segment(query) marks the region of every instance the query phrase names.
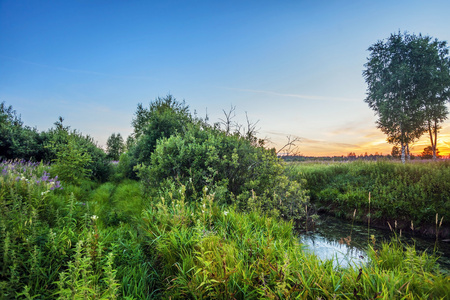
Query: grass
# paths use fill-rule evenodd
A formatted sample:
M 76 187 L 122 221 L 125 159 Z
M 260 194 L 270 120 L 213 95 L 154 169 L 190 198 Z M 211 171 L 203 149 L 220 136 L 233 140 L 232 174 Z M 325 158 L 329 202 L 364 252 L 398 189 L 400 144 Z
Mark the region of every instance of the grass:
M 401 164 L 394 162 L 383 161 L 373 162 L 357 162 L 343 163 L 307 163 L 289 164 L 288 173 L 290 177 L 297 180 L 306 179 L 307 183 L 306 188 L 310 190 L 311 202 L 339 216 L 351 218 L 350 212 L 358 210 L 357 220 L 366 222 L 369 209 L 367 198 L 370 192 L 371 197 L 370 218 L 372 222 L 384 222 L 389 219 L 397 220 L 407 228 L 412 221 L 419 232 L 423 225 L 434 225 L 434 220 L 436 213 L 443 217 L 443 226 L 449 226 L 450 219 L 450 165 L 448 161 L 413 164 Z
M 117 184 L 107 183 L 100 185 L 86 182 L 79 186 L 72 186 L 62 183 L 63 190 L 52 190 L 42 195 L 43 187 L 31 180 L 23 181 L 6 180 L 3 174 L 0 189 L 0 293 L 5 299 L 187 299 L 292 299 L 321 298 L 362 299 L 378 297 L 382 299 L 443 298 L 450 294 L 450 277 L 440 273 L 435 257 L 416 252 L 413 246 L 404 245 L 395 240 L 369 251 L 370 264 L 359 267 L 338 268 L 330 261 L 322 261 L 304 250 L 293 231 L 292 223 L 269 217 L 258 211 L 243 213 L 230 206 L 220 206 L 215 194 L 208 193 L 206 189 L 196 202 L 186 202 L 183 186 L 161 193 L 162 197 L 143 198 L 139 184 L 133 181 L 124 181 Z M 33 174 L 42 175 L 39 170 L 35 169 Z

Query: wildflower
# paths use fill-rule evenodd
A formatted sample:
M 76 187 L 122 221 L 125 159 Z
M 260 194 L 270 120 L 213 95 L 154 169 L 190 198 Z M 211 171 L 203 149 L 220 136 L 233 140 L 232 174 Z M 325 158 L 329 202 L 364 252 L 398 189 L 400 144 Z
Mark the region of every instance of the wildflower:
M 46 195 L 49 191 L 49 190 L 46 191 L 41 193 L 41 197 L 42 196 Z
M 94 222 L 95 221 L 98 219 L 98 216 L 94 215 L 92 215 L 91 218 Z
M 228 211 L 224 211 L 224 214 L 226 217 L 229 212 Z

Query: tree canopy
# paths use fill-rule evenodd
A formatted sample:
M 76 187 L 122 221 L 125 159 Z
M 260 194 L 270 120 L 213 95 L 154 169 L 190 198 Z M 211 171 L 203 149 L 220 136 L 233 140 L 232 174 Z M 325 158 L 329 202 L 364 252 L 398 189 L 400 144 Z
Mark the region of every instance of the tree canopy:
M 377 125 L 388 137 L 388 142 L 401 147 L 401 156 L 404 163 L 408 146 L 428 131 L 430 135 L 432 146 L 435 150 L 437 135 L 441 122 L 447 118 L 448 111 L 445 105 L 449 98 L 450 78 L 450 61 L 448 57 L 448 50 L 446 42 L 439 41 L 428 36 L 417 35 L 405 33 L 392 34 L 387 40 L 379 41 L 369 47 L 370 55 L 363 71 L 363 75 L 368 86 L 367 91 L 367 96 L 365 100 L 378 116 Z

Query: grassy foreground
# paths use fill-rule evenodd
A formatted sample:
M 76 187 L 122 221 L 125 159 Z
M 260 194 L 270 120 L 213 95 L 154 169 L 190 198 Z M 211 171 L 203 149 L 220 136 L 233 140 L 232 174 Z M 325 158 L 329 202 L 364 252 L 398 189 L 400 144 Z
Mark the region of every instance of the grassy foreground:
M 3 167 L 5 171 L 0 178 L 0 294 L 5 299 L 231 299 L 316 299 L 321 298 L 366 299 L 370 298 L 391 299 L 445 299 L 450 293 L 450 277 L 439 272 L 435 259 L 425 254 L 417 254 L 413 247 L 405 246 L 393 241 L 369 252 L 370 264 L 343 269 L 334 267 L 331 261 L 323 262 L 303 250 L 292 230 L 292 223 L 266 217 L 259 212 L 239 213 L 233 207 L 219 206 L 214 194 L 205 189 L 197 202 L 186 203 L 184 186 L 161 191 L 160 197 L 147 199 L 142 196 L 139 182 L 125 181 L 117 184 L 107 183 L 98 186 L 88 181 L 76 186 L 56 184 L 57 180 L 46 175 L 47 165 Z

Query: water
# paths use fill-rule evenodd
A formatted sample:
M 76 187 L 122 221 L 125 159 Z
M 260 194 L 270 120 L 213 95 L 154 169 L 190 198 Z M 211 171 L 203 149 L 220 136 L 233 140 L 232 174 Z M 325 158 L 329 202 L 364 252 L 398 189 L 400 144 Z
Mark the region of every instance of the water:
M 372 228 L 368 231 L 367 225 L 355 224 L 352 226 L 351 222 L 345 221 L 329 216 L 320 216 L 319 220 L 316 224 L 315 230 L 300 234 L 300 242 L 308 247 L 307 249 L 317 255 L 320 259 L 325 260 L 333 259 L 334 266 L 347 267 L 350 265 L 359 266 L 367 263 L 368 259 L 366 253 L 368 242 L 372 242 L 371 235 L 375 240 L 375 245 L 380 245 L 382 241 L 389 241 L 392 235 L 392 231 Z M 406 243 L 411 244 L 415 244 L 417 251 L 426 251 L 432 254 L 436 240 L 409 236 L 403 236 L 401 240 Z M 450 243 L 439 242 L 437 254 L 439 257 L 438 262 L 443 271 L 450 272 Z M 348 238 L 351 234 L 351 240 Z

